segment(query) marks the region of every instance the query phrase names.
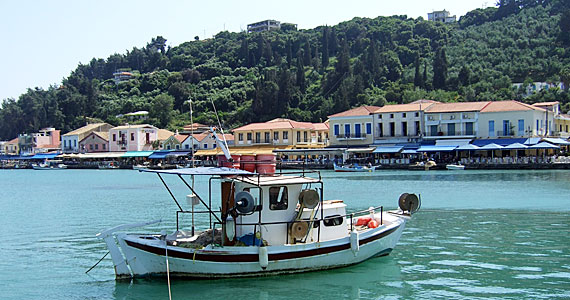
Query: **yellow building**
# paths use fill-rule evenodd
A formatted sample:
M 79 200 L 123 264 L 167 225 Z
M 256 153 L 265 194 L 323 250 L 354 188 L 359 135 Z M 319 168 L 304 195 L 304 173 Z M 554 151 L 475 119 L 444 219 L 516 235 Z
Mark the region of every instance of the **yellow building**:
M 287 119 L 279 118 L 263 123 L 253 123 L 237 128 L 233 130 L 235 140 L 233 145 L 238 146 L 294 146 L 298 148 L 307 147 L 313 147 L 318 146 L 323 147 L 328 144 L 328 133 L 329 129 L 326 123 L 321 123 L 299 122 Z
M 555 128 L 554 129 L 554 136 L 558 136 L 562 138 L 566 139 L 570 138 L 570 115 L 568 114 L 560 114 L 554 117 L 554 119 Z

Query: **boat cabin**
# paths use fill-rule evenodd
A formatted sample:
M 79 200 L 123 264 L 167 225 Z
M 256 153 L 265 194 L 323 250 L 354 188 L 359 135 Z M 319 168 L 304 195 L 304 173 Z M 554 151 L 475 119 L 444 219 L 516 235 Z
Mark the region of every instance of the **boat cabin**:
M 322 201 L 322 184 L 320 180 L 308 177 L 276 175 L 277 176 L 254 176 L 229 179 L 222 182 L 222 220 L 235 218 L 235 236 L 238 240 L 244 242 L 239 238 L 251 236 L 251 242 L 256 237 L 268 245 L 277 245 L 314 242 L 335 239 L 346 235 L 348 228 L 345 222 L 346 206 L 341 200 L 331 201 Z M 240 205 L 245 205 L 242 201 L 249 201 L 248 206 L 240 211 Z M 237 210 L 231 209 L 236 206 Z

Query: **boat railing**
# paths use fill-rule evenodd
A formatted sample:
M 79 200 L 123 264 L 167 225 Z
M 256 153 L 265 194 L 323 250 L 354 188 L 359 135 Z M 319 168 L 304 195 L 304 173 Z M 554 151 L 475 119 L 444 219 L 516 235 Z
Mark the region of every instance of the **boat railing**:
M 318 218 L 307 220 L 302 219 L 298 220 L 290 221 L 260 222 L 250 223 L 240 223 L 235 225 L 246 226 L 254 226 L 253 232 L 256 232 L 256 227 L 260 226 L 259 227 L 267 225 L 279 225 L 281 224 L 289 226 L 289 225 L 299 221 L 304 222 L 308 222 L 312 224 L 319 221 L 319 229 L 321 221 L 329 220 L 341 217 L 350 220 L 350 231 L 353 231 L 355 227 L 354 221 L 355 217 L 357 217 L 374 212 L 380 210 L 380 225 L 384 225 L 383 218 L 383 206 L 378 206 L 376 207 L 371 207 L 367 209 L 345 214 L 346 215 L 337 215 Z M 215 230 L 217 226 L 224 225 L 226 222 L 218 222 L 213 222 L 212 235 L 212 241 L 214 241 Z M 287 230 L 285 236 L 285 244 L 289 243 L 289 230 Z M 305 236 L 305 240 L 300 241 L 304 243 L 309 234 L 311 227 L 309 227 L 306 235 Z M 320 241 L 320 229 L 318 231 L 317 241 Z M 221 245 L 223 248 L 224 238 L 221 241 Z

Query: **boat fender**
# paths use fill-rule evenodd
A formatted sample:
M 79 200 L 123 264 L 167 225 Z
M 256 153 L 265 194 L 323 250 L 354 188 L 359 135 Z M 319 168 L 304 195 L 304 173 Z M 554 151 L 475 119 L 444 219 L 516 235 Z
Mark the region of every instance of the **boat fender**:
M 350 234 L 350 243 L 351 249 L 354 255 L 355 256 L 356 256 L 359 250 L 359 234 L 357 231 L 353 230 Z
M 373 228 L 377 228 L 379 225 L 379 223 L 375 220 L 374 219 L 370 221 L 367 225 L 367 227 L 372 229 Z
M 262 269 L 264 270 L 267 268 L 268 264 L 268 254 L 267 247 L 263 246 L 259 247 L 258 246 L 259 252 L 259 263 Z
M 227 217 L 226 222 L 225 233 L 226 231 L 226 236 L 229 241 L 233 241 L 235 237 L 235 221 L 234 219 L 231 215 Z

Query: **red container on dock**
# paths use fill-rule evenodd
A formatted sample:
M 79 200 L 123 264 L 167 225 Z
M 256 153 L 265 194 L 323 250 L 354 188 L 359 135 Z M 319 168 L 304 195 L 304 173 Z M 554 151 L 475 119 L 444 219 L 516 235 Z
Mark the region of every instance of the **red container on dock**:
M 256 169 L 257 173 L 264 174 L 274 174 L 276 171 L 276 158 L 275 154 L 258 154 L 257 157 L 257 165 Z
M 218 166 L 221 167 L 225 167 L 237 169 L 240 169 L 240 155 L 231 155 L 233 162 L 229 162 L 226 158 L 225 155 L 221 154 L 223 155 L 218 155 L 217 159 L 218 161 Z

